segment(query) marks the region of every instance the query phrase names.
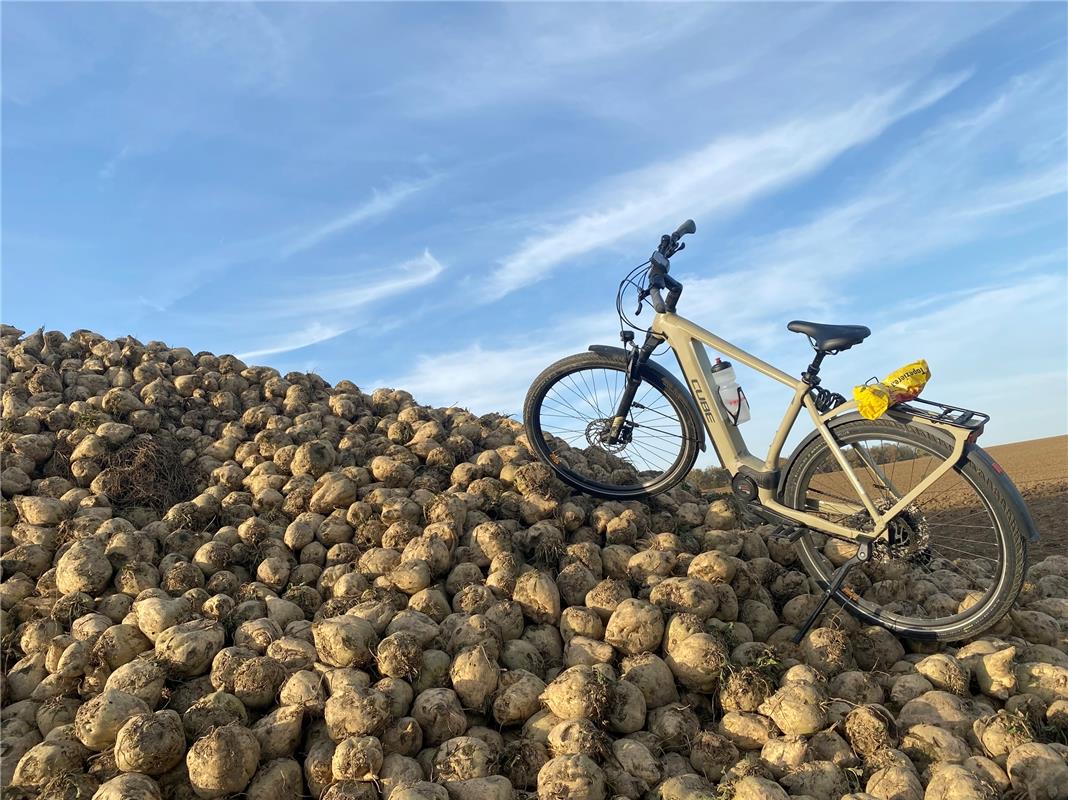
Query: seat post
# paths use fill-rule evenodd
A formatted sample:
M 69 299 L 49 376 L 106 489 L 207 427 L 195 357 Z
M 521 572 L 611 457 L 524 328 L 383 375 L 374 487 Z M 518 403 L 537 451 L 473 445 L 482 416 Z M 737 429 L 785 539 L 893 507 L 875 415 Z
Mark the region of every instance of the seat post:
M 824 350 L 817 350 L 813 360 L 801 377 L 804 382 L 812 386 L 818 386 L 820 382 L 818 375 L 822 361 L 827 354 Z

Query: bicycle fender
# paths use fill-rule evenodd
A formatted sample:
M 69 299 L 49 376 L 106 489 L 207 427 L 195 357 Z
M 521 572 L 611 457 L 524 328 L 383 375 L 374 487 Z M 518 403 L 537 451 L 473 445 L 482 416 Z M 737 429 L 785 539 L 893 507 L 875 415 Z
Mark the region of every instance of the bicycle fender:
M 707 449 L 704 426 L 702 422 L 702 418 L 688 388 L 669 371 L 661 365 L 650 360 L 642 366 L 642 373 L 655 376 L 666 384 L 670 385 L 688 400 L 689 408 L 699 435 L 699 446 L 702 453 Z M 625 349 L 619 347 L 604 345 L 591 345 L 587 350 L 606 356 L 618 358 L 625 362 L 629 361 L 630 355 Z
M 974 454 L 978 459 L 983 461 L 999 476 L 1001 488 L 1008 499 L 1015 507 L 1020 518 L 1024 520 L 1026 528 L 1024 533 L 1029 543 L 1033 544 L 1039 542 L 1040 536 L 1026 503 L 1018 489 L 997 461 L 981 447 L 969 444 L 965 448 L 965 453 L 969 455 Z

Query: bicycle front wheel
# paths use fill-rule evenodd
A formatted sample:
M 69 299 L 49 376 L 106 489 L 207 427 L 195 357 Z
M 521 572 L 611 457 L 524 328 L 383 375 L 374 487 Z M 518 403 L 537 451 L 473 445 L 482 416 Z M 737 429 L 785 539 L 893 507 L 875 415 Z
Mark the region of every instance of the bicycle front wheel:
M 700 434 L 690 409 L 691 399 L 653 373 L 644 374 L 617 443 L 609 443 L 607 436 L 627 382 L 628 359 L 590 352 L 570 356 L 550 366 L 534 380 L 525 401 L 524 418 L 527 439 L 536 456 L 552 467 L 559 477 L 572 486 L 593 495 L 614 500 L 642 499 L 666 490 L 685 477 L 696 460 Z
M 1011 482 L 978 447 L 969 448 L 959 462 L 924 491 L 891 522 L 888 538 L 876 542 L 872 560 L 853 569 L 848 581 L 835 599 L 856 617 L 914 639 L 953 641 L 973 636 L 995 624 L 1008 611 L 1020 591 L 1025 576 L 1027 520 Z M 857 420 L 836 426 L 832 434 L 867 494 L 882 512 L 932 474 L 952 452 L 952 444 L 924 426 L 904 424 L 891 419 Z M 842 525 L 862 531 L 873 529 L 872 521 L 827 443 L 819 436 L 796 457 L 784 483 L 784 502 Z M 799 557 L 822 591 L 836 567 L 856 553 L 856 546 L 809 531 L 799 540 Z

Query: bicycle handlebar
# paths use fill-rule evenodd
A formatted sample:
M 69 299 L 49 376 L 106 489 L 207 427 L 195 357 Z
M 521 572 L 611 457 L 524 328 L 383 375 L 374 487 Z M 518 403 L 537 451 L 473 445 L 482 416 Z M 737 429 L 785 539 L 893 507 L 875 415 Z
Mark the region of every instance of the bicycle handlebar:
M 672 240 L 677 241 L 687 234 L 692 234 L 696 232 L 696 227 L 695 223 L 692 219 L 688 219 L 678 227 L 672 235 Z

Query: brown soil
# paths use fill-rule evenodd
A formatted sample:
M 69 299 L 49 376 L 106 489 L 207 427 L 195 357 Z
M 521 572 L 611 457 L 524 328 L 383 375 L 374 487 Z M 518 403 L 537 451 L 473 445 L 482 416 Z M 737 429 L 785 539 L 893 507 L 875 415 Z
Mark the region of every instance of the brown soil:
M 1031 547 L 1029 555 L 1032 564 L 1050 555 L 1068 554 L 1068 436 L 1058 436 L 986 448 L 988 452 L 1013 480 L 1026 501 L 1041 538 L 1039 543 Z

